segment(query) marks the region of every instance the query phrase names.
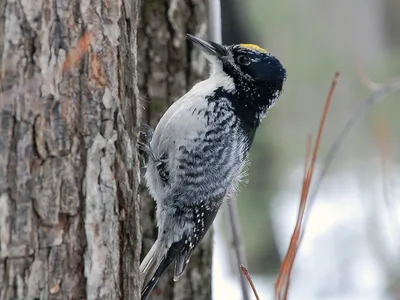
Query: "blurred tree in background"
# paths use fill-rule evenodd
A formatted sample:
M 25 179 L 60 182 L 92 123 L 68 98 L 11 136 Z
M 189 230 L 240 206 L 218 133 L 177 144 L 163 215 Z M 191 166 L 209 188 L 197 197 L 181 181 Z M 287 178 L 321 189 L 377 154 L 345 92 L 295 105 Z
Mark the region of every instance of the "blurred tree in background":
M 325 156 L 333 140 L 360 104 L 371 92 L 361 79 L 363 65 L 365 74 L 375 82 L 386 82 L 400 74 L 399 46 L 400 42 L 400 2 L 396 0 L 384 0 L 324 1 L 312 0 L 294 1 L 257 0 L 237 1 L 222 1 L 224 20 L 224 41 L 231 43 L 243 42 L 258 43 L 277 55 L 287 69 L 288 75 L 283 94 L 268 116 L 257 136 L 251 156 L 252 162 L 249 173 L 250 184 L 240 192 L 239 203 L 247 254 L 251 269 L 268 273 L 272 271 L 265 255 L 276 253 L 271 245 L 276 243 L 281 256 L 286 249 L 288 240 L 287 233 L 293 221 L 292 209 L 297 209 L 300 192 L 301 173 L 307 134 L 315 133 L 333 73 L 339 69 L 341 74 L 328 119 L 319 155 L 321 161 Z M 378 242 L 386 227 L 379 227 L 373 234 L 367 229 L 378 220 L 386 220 L 381 209 L 375 209 L 384 202 L 382 191 L 377 191 L 375 186 L 383 181 L 377 142 L 372 134 L 381 120 L 388 125 L 390 139 L 388 143 L 392 154 L 390 158 L 394 169 L 399 161 L 400 143 L 398 114 L 400 107 L 398 95 L 392 95 L 372 108 L 350 134 L 331 167 L 328 177 L 338 183 L 328 190 L 328 179 L 322 186 L 316 202 L 321 204 L 321 210 L 331 208 L 320 215 L 313 216 L 320 221 L 319 227 L 309 229 L 313 238 L 300 254 L 314 256 L 303 262 L 299 259 L 295 264 L 299 269 L 311 271 L 303 278 L 298 278 L 298 286 L 311 295 L 312 288 L 318 293 L 342 292 L 335 285 L 354 291 L 364 279 L 352 277 L 350 268 L 336 281 L 328 271 L 331 260 L 323 255 L 329 245 L 320 241 L 329 239 L 331 250 L 335 241 L 331 240 L 334 235 L 339 246 L 349 232 L 335 231 L 343 216 L 334 214 L 335 209 L 341 210 L 339 199 L 330 199 L 331 194 L 342 193 L 349 198 L 349 204 L 360 210 L 373 211 L 363 215 L 367 223 L 357 220 L 342 226 L 359 230 L 362 234 L 350 234 L 353 244 L 345 251 L 341 251 L 339 259 L 348 260 L 356 251 L 370 251 L 370 247 L 362 241 L 365 233 L 370 244 L 383 245 Z M 399 271 L 398 264 L 392 262 L 390 267 L 371 254 L 369 262 L 378 261 L 379 269 L 383 272 L 382 282 L 389 278 L 392 286 L 399 286 Z M 355 191 L 345 174 L 359 182 L 359 189 Z M 309 287 L 304 285 L 314 275 L 316 287 Z M 363 261 L 362 267 L 368 268 L 368 262 Z M 269 256 L 278 262 L 277 256 Z M 379 279 L 373 282 L 379 287 Z M 266 241 L 261 238 L 264 231 Z M 353 284 L 345 278 L 354 280 Z

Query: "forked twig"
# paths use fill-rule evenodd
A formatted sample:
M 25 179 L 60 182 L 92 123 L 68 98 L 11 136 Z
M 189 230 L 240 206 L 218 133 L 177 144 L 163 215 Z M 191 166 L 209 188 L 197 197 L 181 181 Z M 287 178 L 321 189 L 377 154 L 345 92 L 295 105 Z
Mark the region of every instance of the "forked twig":
M 380 83 L 374 82 L 367 77 L 363 64 L 360 62 L 358 62 L 357 67 L 358 74 L 360 78 L 361 83 L 366 87 L 372 91 L 376 91 L 382 88 L 384 84 Z
M 339 74 L 339 72 L 336 72 L 327 98 L 319 128 L 316 141 L 313 152 L 311 157 L 311 137 L 308 136 L 307 140 L 305 168 L 299 209 L 296 223 L 285 258 L 282 263 L 281 267 L 275 286 L 275 299 L 281 300 L 282 299 L 287 299 L 287 297 L 290 285 L 291 273 L 296 255 L 301 241 L 301 237 L 304 231 L 303 220 L 307 203 L 308 195 L 314 171 L 320 144 L 325 123 L 336 85 Z
M 352 116 L 347 122 L 342 130 L 338 135 L 334 141 L 328 153 L 325 158 L 320 172 L 316 179 L 308 201 L 309 208 L 304 219 L 304 224 L 308 223 L 310 209 L 314 202 L 320 186 L 322 181 L 326 174 L 333 160 L 334 159 L 343 143 L 352 130 L 373 105 L 380 101 L 381 99 L 390 94 L 395 93 L 400 91 L 400 77 L 398 77 L 383 85 L 380 89 L 375 91 L 357 108 L 355 112 Z

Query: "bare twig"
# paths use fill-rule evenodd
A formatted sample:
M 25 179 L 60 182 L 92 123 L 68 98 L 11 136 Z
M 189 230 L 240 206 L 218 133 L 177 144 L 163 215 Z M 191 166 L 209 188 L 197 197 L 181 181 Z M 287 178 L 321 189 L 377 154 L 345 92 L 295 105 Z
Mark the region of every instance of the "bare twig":
M 331 101 L 332 101 L 334 91 L 337 84 L 338 72 L 336 72 L 328 95 L 320 124 L 314 149 L 311 158 L 311 137 L 307 137 L 306 158 L 305 169 L 302 188 L 300 203 L 296 224 L 294 229 L 286 255 L 282 263 L 281 267 L 275 286 L 275 299 L 287 299 L 288 292 L 290 287 L 291 273 L 297 252 L 300 245 L 302 233 L 304 232 L 303 220 L 307 204 L 308 195 L 315 167 L 317 157 L 324 127 Z
M 232 233 L 233 247 L 235 252 L 237 263 L 241 287 L 242 292 L 243 300 L 249 300 L 248 286 L 246 283 L 245 279 L 242 275 L 239 266 L 243 264 L 247 265 L 245 251 L 242 237 L 240 227 L 240 220 L 239 222 L 237 203 L 236 197 L 233 197 L 228 208 L 229 217 L 231 228 Z M 221 17 L 221 5 L 220 0 L 208 0 L 209 12 L 209 27 L 210 29 L 209 34 L 211 40 L 217 43 L 222 43 L 222 32 L 221 28 L 222 24 Z
M 244 265 L 240 265 L 240 267 L 244 276 L 246 277 L 250 285 L 257 300 L 261 300 L 260 299 L 258 295 L 257 291 L 254 284 L 248 271 L 245 267 Z
M 275 299 L 286 299 L 287 295 L 290 285 L 290 274 L 296 254 L 298 241 L 297 239 L 298 233 L 301 228 L 301 221 L 304 210 L 305 209 L 304 194 L 306 190 L 307 180 L 308 167 L 310 164 L 311 154 L 312 138 L 310 134 L 307 138 L 306 148 L 305 163 L 305 167 L 303 176 L 303 180 L 301 196 L 300 204 L 298 213 L 298 217 L 294 231 L 291 238 L 288 250 L 282 263 L 281 267 L 275 286 Z
M 387 95 L 395 93 L 400 91 L 400 77 L 394 79 L 388 83 L 383 85 L 380 89 L 373 92 L 358 108 L 352 116 L 347 122 L 342 130 L 336 138 L 333 143 L 323 163 L 321 171 L 317 177 L 310 196 L 309 199 L 308 204 L 310 207 L 306 213 L 304 221 L 305 223 L 308 222 L 310 209 L 314 202 L 320 186 L 322 181 L 325 176 L 330 165 L 338 152 L 344 141 L 363 116 L 367 113 L 372 106 L 378 102 Z
M 360 79 L 361 83 L 366 87 L 372 91 L 376 91 L 382 88 L 384 84 L 375 82 L 369 79 L 365 72 L 365 70 L 363 64 L 360 62 L 358 62 L 357 69 Z
M 239 219 L 238 212 L 236 197 L 233 197 L 231 201 L 228 206 L 228 211 L 232 234 L 232 243 L 236 257 L 237 263 L 239 267 L 239 272 L 240 270 L 240 265 L 245 264 L 246 262 L 246 258 L 244 245 L 240 228 L 240 223 Z M 243 300 L 249 300 L 248 286 L 244 278 L 240 272 L 239 275 L 241 285 Z

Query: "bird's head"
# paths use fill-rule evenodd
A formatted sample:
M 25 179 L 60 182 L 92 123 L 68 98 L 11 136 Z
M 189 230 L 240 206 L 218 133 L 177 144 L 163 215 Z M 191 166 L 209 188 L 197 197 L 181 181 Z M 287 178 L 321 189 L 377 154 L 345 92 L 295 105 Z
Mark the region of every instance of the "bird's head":
M 272 55 L 265 49 L 253 44 L 238 44 L 227 46 L 218 44 L 210 41 L 206 41 L 192 35 L 188 34 L 187 37 L 191 41 L 204 53 L 207 59 L 211 62 L 212 68 L 212 72 L 217 72 L 222 71 L 233 78 L 238 80 L 245 81 L 258 85 L 265 85 L 270 87 L 280 94 L 283 84 L 286 79 L 286 71 L 278 59 Z
M 228 46 L 219 44 L 211 41 L 206 41 L 192 35 L 188 34 L 187 38 L 197 46 L 205 55 L 211 64 L 211 73 L 214 74 L 224 73 L 233 79 L 235 86 L 235 93 L 240 94 L 234 105 L 238 114 L 240 114 L 242 119 L 247 119 L 246 123 L 250 124 L 254 121 L 254 127 L 258 127 L 261 121 L 265 116 L 268 110 L 274 105 L 282 90 L 286 77 L 286 70 L 277 58 L 272 55 L 266 50 L 256 45 L 250 44 L 237 44 Z

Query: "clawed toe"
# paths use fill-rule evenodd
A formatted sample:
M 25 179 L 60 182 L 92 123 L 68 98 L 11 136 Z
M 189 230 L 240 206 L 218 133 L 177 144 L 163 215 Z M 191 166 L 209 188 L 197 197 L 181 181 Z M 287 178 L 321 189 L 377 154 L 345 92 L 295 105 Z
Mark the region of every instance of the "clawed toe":
M 138 142 L 137 144 L 140 149 L 141 147 L 141 150 L 147 154 L 153 161 L 158 161 L 158 160 L 155 155 L 153 151 L 149 145 L 145 143 L 141 142 Z
M 140 128 L 140 132 L 147 137 L 148 140 L 151 141 L 153 136 L 154 130 L 150 125 L 146 124 L 141 124 Z

